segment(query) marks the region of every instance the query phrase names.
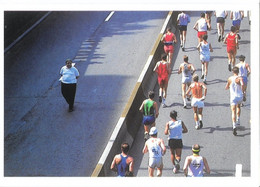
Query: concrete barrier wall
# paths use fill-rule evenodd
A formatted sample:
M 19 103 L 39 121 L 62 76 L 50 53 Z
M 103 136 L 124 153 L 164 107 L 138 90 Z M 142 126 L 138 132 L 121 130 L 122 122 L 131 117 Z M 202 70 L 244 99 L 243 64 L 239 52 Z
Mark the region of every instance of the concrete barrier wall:
M 148 91 L 153 90 L 157 82 L 157 77 L 153 70 L 155 64 L 160 60 L 161 54 L 164 52 L 163 47 L 163 43 L 160 41 L 167 27 L 171 27 L 173 32 L 177 31 L 176 30 L 176 26 L 177 12 L 169 12 L 164 25 L 161 32 L 158 37 L 149 57 L 145 66 L 140 76 L 120 118 L 102 155 L 91 176 L 91 177 L 95 177 L 114 176 L 113 171 L 110 170 L 110 166 L 114 156 L 120 152 L 121 143 L 126 142 L 131 146 L 133 142 L 138 131 L 142 124 L 142 113 L 138 111 L 143 100 L 147 98 Z

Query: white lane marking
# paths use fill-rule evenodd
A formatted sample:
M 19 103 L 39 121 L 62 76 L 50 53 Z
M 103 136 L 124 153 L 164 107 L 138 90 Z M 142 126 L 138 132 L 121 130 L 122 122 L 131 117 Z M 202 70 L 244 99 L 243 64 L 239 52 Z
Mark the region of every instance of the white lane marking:
M 150 55 L 141 73 L 137 82 L 141 83 L 142 82 L 145 75 L 148 69 L 153 58 L 153 55 Z
M 160 33 L 163 34 L 165 31 L 166 27 L 168 24 L 170 18 L 172 14 L 172 13 L 173 12 L 169 13 L 164 23 Z
M 115 129 L 114 129 L 109 141 L 108 142 L 106 147 L 98 163 L 103 165 L 104 164 L 107 157 L 110 151 L 117 136 L 122 125 L 123 125 L 125 118 L 126 117 L 120 117 L 116 126 Z
M 105 20 L 105 22 L 109 21 L 109 20 L 112 16 L 114 13 L 114 11 L 112 11 Z
M 236 170 L 235 177 L 242 177 L 242 164 L 236 164 Z
M 33 29 L 48 16 L 51 12 L 50 10 L 49 12 L 48 12 L 35 23 L 21 35 L 13 42 L 7 47 L 4 49 L 4 53 L 5 53 L 11 48 L 19 41 L 27 34 Z

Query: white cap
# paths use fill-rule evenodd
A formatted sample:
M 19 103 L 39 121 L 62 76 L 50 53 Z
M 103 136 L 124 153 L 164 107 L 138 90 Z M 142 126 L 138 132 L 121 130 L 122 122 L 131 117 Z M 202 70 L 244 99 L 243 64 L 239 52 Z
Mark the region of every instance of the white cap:
M 157 128 L 156 127 L 152 127 L 150 130 L 149 135 L 154 135 L 158 133 Z

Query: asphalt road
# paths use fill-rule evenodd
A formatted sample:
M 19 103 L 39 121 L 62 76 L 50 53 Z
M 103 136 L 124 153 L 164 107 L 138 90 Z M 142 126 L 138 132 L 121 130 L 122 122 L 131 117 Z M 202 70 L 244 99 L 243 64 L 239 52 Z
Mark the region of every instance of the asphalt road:
M 85 11 L 72 12 L 61 11 L 51 13 L 47 18 L 4 55 L 4 176 L 90 176 L 94 169 L 130 95 L 153 46 L 167 15 L 167 11 L 158 12 L 148 11 L 123 11 L 115 12 L 109 20 L 105 21 L 110 12 L 96 11 L 83 12 Z M 67 58 L 74 59 L 81 75 L 78 81 L 74 112 L 68 113 L 68 107 L 60 92 L 59 74 L 60 68 L 64 65 Z
M 208 92 L 205 102 L 205 106 L 203 110 L 203 122 L 204 126 L 201 130 L 196 130 L 193 118 L 193 110 L 188 103 L 188 109 L 184 109 L 181 94 L 181 75 L 177 73 L 179 66 L 183 61 L 183 56 L 188 54 L 189 62 L 193 63 L 197 70 L 196 73 L 201 77 L 201 65 L 198 52 L 196 49 L 198 43 L 196 33 L 193 29 L 194 24 L 200 18 L 200 12 L 187 12 L 191 17 L 191 22 L 188 26 L 186 51 L 179 50 L 179 43 L 175 45 L 174 61 L 172 73 L 168 85 L 168 95 L 166 100 L 167 108 L 160 107 L 159 112 L 159 116 L 156 121 L 156 126 L 159 132 L 158 136 L 162 138 L 167 146 L 168 144 L 167 137 L 164 132 L 166 122 L 170 120 L 169 114 L 171 110 L 175 109 L 178 113 L 177 119 L 183 120 L 187 127 L 189 132 L 183 135 L 183 141 L 184 147 L 182 152 L 181 171 L 175 175 L 172 171 L 173 167 L 170 158 L 170 151 L 168 147 L 165 155 L 163 158 L 164 163 L 163 176 L 180 177 L 184 177 L 183 168 L 184 161 L 187 156 L 192 154 L 191 149 L 192 145 L 197 143 L 201 145 L 201 155 L 207 158 L 211 172 L 210 177 L 235 177 L 236 164 L 242 164 L 242 176 L 251 176 L 250 141 L 251 136 L 250 111 L 251 107 L 250 86 L 250 77 L 247 92 L 247 98 L 246 105 L 242 107 L 241 120 L 242 127 L 238 132 L 238 136 L 233 136 L 232 131 L 231 112 L 229 102 L 229 91 L 225 89 L 227 78 L 232 75 L 227 68 L 227 60 L 226 45 L 217 41 L 217 35 L 216 18 L 212 15 L 212 30 L 208 33 L 209 37 L 208 40 L 212 45 L 214 51 L 211 54 L 211 60 L 209 64 L 209 71 L 207 79 L 208 85 L 207 84 Z M 131 155 L 135 158 L 135 175 L 139 177 L 148 176 L 148 154 L 142 155 L 142 149 L 144 144 L 143 139 L 143 129 L 141 129 L 136 138 L 131 150 Z M 242 54 L 246 56 L 246 62 L 251 63 L 250 58 L 250 26 L 246 17 L 241 23 L 240 36 L 241 34 L 240 47 L 236 56 Z M 226 18 L 225 34 L 230 31 L 231 24 L 231 20 Z M 154 90 L 158 96 L 158 84 Z M 179 33 L 176 33 L 178 39 Z

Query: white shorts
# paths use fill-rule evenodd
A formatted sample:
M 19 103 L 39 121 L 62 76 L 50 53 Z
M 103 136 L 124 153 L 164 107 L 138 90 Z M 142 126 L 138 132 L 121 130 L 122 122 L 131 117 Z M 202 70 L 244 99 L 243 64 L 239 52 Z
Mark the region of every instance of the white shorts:
M 192 77 L 184 77 L 183 75 L 182 80 L 183 85 L 184 84 L 191 83 L 192 79 Z
M 243 96 L 239 96 L 241 97 L 234 97 L 230 99 L 230 103 L 231 107 L 233 105 L 241 104 L 243 100 Z
M 200 54 L 200 60 L 203 62 L 209 62 L 210 60 L 210 55 L 204 55 Z
M 203 108 L 204 107 L 204 103 L 205 102 L 201 101 L 201 99 L 196 98 L 192 98 L 191 105 L 193 107 Z
M 152 168 L 162 168 L 163 166 L 163 164 L 162 157 L 149 157 L 149 167 Z

